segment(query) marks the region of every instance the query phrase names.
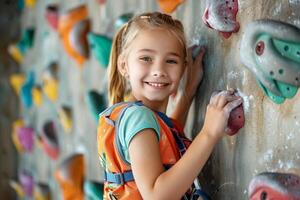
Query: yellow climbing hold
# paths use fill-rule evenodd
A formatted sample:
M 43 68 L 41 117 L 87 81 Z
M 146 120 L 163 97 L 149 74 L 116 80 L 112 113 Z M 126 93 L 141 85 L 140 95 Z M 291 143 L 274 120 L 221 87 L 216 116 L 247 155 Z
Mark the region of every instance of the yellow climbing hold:
M 17 182 L 13 180 L 11 180 L 10 179 L 9 184 L 16 192 L 19 198 L 23 199 L 25 197 L 25 193 L 21 185 Z
M 42 91 L 40 87 L 38 86 L 34 86 L 32 90 L 33 101 L 36 106 L 40 106 L 42 103 Z
M 18 62 L 19 64 L 23 63 L 24 58 L 21 52 L 17 46 L 16 43 L 15 45 L 11 45 L 8 47 L 8 51 L 11 56 L 12 56 L 14 60 Z
M 13 125 L 12 140 L 16 148 L 19 153 L 23 153 L 25 150 L 22 146 L 18 137 L 17 132 L 20 127 L 24 126 L 24 121 L 20 119 L 19 119 L 17 120 L 13 123 Z
M 17 94 L 19 95 L 21 88 L 23 85 L 25 81 L 25 76 L 22 74 L 14 74 L 10 76 L 10 83 Z
M 57 100 L 58 96 L 58 92 L 59 82 L 57 80 L 50 78 L 49 79 L 45 79 L 43 85 L 43 91 L 48 98 L 52 101 L 55 102 Z
M 36 0 L 25 0 L 25 3 L 27 7 L 32 8 L 35 6 L 36 2 Z
M 62 125 L 65 132 L 70 132 L 73 124 L 72 117 L 72 113 L 71 108 L 67 107 L 68 106 L 64 106 L 58 109 L 58 114 Z

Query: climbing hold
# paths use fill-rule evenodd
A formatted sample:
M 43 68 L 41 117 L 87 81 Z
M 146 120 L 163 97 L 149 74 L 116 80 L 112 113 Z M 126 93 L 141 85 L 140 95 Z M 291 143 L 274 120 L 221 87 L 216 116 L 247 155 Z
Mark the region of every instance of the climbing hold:
M 24 192 L 26 197 L 31 198 L 32 198 L 33 194 L 34 179 L 33 178 L 30 172 L 29 172 L 25 170 L 23 170 L 19 175 L 19 181 L 22 188 Z
M 229 38 L 233 32 L 238 32 L 239 28 L 239 24 L 236 20 L 236 16 L 238 12 L 238 0 L 208 0 L 207 3 L 205 11 L 202 18 L 205 24 L 210 28 L 214 29 L 218 31 L 222 34 L 224 38 Z
M 72 116 L 72 111 L 70 107 L 66 106 L 63 106 L 59 108 L 58 111 L 59 118 L 61 122 L 63 128 L 65 132 L 70 132 L 72 128 L 73 123 Z
M 31 8 L 33 8 L 35 6 L 36 2 L 36 0 L 25 0 L 25 3 L 26 7 Z
M 97 2 L 101 5 L 105 4 L 106 2 L 106 0 L 97 0 Z
M 87 34 L 90 30 L 90 22 L 88 18 L 88 12 L 86 6 L 82 5 L 69 11 L 69 12 L 59 17 L 59 23 L 58 28 L 64 47 L 66 51 L 78 64 L 82 65 L 87 58 L 89 53 L 88 50 Z
M 55 126 L 53 121 L 48 121 L 43 125 L 43 129 L 39 138 L 40 141 L 43 149 L 48 156 L 52 159 L 55 160 L 58 158 L 60 151 L 59 145 L 58 138 Z
M 268 172 L 264 172 L 254 177 L 251 181 L 249 185 L 248 191 L 249 197 L 250 200 L 258 200 L 256 199 L 263 200 L 273 199 L 288 200 L 300 200 L 300 177 L 296 175 L 292 174 L 284 173 Z
M 22 87 L 21 88 L 20 93 L 20 97 L 23 104 L 26 108 L 30 108 L 31 107 L 33 102 L 32 95 L 32 88 L 33 90 L 35 79 L 34 74 L 31 70 L 28 75 L 26 81 Z
M 33 189 L 34 181 L 32 175 L 28 171 L 24 170 L 18 175 L 19 182 L 12 180 L 9 181 L 10 186 L 15 190 L 19 198 L 25 198 L 23 197 L 32 198 L 33 194 Z
M 245 120 L 244 112 L 242 103 L 241 105 L 232 110 L 229 117 L 228 122 L 228 129 L 227 134 L 231 136 L 236 134 L 239 130 L 240 129 L 244 126 Z
M 17 182 L 13 180 L 11 180 L 10 179 L 9 184 L 16 192 L 18 197 L 22 199 L 25 197 L 25 193 L 21 185 Z
M 24 7 L 25 7 L 25 3 L 24 0 L 18 0 L 17 2 L 17 6 L 18 10 L 23 11 Z
M 241 61 L 245 64 L 256 77 L 259 85 L 267 96 L 275 103 L 280 104 L 284 102 L 286 98 L 293 98 L 297 92 L 298 88 L 300 85 L 300 56 L 296 53 L 300 51 L 300 29 L 292 25 L 283 22 L 272 20 L 259 20 L 249 23 L 247 26 L 242 37 L 240 52 Z
M 132 13 L 126 13 L 124 14 L 123 14 L 117 18 L 114 24 L 115 30 L 118 30 L 126 23 L 131 19 L 133 18 L 134 14 Z
M 96 34 L 90 32 L 88 35 L 88 41 L 92 52 L 100 63 L 101 66 L 105 68 L 107 68 L 109 61 L 111 48 L 112 46 L 112 39 L 105 36 L 104 35 Z
M 26 127 L 25 126 L 17 128 L 16 132 L 17 136 L 17 140 L 18 138 L 20 145 L 21 143 L 21 148 L 24 149 L 25 152 L 27 152 L 31 153 L 34 145 L 34 129 L 30 128 L 32 127 Z
M 48 68 L 44 71 L 42 75 L 43 85 L 43 91 L 45 94 L 51 101 L 55 102 L 58 98 L 59 88 L 58 71 L 58 67 L 57 63 L 53 62 L 55 63 L 51 63 Z
M 86 198 L 86 200 L 102 200 L 103 198 L 103 196 L 104 184 L 99 182 L 94 181 L 90 181 L 86 180 L 84 183 L 84 191 Z
M 104 94 L 100 94 L 96 91 L 94 90 L 90 90 L 87 95 L 87 99 L 88 107 L 89 107 L 91 112 L 96 120 L 98 121 L 99 115 L 103 110 L 107 107 L 105 98 Z
M 33 101 L 36 106 L 40 106 L 42 103 L 42 91 L 41 87 L 36 85 L 36 86 L 33 87 L 32 92 Z
M 16 93 L 17 94 L 19 95 L 20 93 L 21 88 L 25 81 L 25 76 L 22 74 L 12 74 L 9 79 L 11 85 Z
M 19 139 L 18 133 L 18 129 L 24 126 L 24 124 L 23 120 L 19 119 L 20 120 L 16 120 L 13 124 L 12 129 L 12 140 L 16 148 L 19 153 L 23 153 L 25 151 Z
M 24 59 L 24 54 L 26 53 L 27 49 L 32 48 L 34 39 L 35 29 L 33 28 L 27 28 L 23 33 L 20 41 L 16 44 L 9 45 L 8 50 L 9 54 L 19 63 L 22 63 Z
M 59 185 L 62 193 L 63 195 L 63 199 L 66 200 L 73 200 L 75 199 L 80 200 L 84 200 L 83 183 L 84 183 L 85 171 L 85 167 L 84 158 L 83 154 L 78 153 L 71 156 L 66 159 L 61 163 L 59 165 L 55 171 L 55 178 Z
M 47 6 L 45 16 L 48 23 L 54 30 L 57 30 L 58 29 L 59 13 L 58 5 L 54 4 L 52 4 Z
M 38 183 L 34 186 L 34 190 L 33 197 L 34 195 L 34 200 L 51 200 L 51 194 L 50 189 L 48 185 L 43 183 Z
M 178 6 L 184 2 L 184 0 L 158 0 L 158 2 L 159 6 L 162 11 L 163 12 L 168 13 L 172 13 Z

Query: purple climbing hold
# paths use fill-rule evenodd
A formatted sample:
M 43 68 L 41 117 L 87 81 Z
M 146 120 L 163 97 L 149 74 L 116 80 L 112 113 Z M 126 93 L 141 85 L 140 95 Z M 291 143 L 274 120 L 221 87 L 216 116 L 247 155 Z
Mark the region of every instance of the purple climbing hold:
M 20 127 L 17 131 L 17 136 L 22 146 L 26 152 L 32 152 L 33 147 L 34 143 L 34 130 L 32 128 L 28 127 Z
M 19 175 L 19 180 L 22 187 L 26 196 L 27 197 L 31 198 L 33 196 L 33 192 L 34 182 L 32 175 L 27 171 L 23 170 L 25 171 L 22 171 Z

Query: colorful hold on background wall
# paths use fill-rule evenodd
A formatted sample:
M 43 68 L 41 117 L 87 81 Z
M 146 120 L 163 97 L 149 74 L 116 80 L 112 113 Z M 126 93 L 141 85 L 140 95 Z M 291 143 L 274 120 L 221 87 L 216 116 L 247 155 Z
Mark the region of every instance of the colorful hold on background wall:
M 64 50 L 60 52 L 65 55 L 67 63 L 54 59 L 36 68 L 29 66 L 26 60 L 37 44 L 39 27 L 28 26 L 24 28 L 22 36 L 18 43 L 13 43 L 9 46 L 8 51 L 12 57 L 22 68 L 21 72 L 12 74 L 9 82 L 19 96 L 25 119 L 18 119 L 12 126 L 14 127 L 11 138 L 20 156 L 29 156 L 36 151 L 41 151 L 53 166 L 57 164 L 55 171 L 50 175 L 55 178 L 57 188 L 45 181 L 41 184 L 37 173 L 26 167 L 22 169 L 17 182 L 11 180 L 10 184 L 20 198 L 53 199 L 53 191 L 60 191 L 64 199 L 82 199 L 101 199 L 101 180 L 91 180 L 91 168 L 101 171 L 100 165 L 93 167 L 86 167 L 94 160 L 98 159 L 97 152 L 93 156 L 82 150 L 86 153 L 75 153 L 69 150 L 75 146 L 67 145 L 68 141 L 79 140 L 85 144 L 89 144 L 85 139 L 88 130 L 79 130 L 83 136 L 78 139 L 73 137 L 75 129 L 79 129 L 79 117 L 75 115 L 80 109 L 89 111 L 90 116 L 83 115 L 92 121 L 88 123 L 97 123 L 98 115 L 107 105 L 105 73 L 109 60 L 113 33 L 101 30 L 96 30 L 93 24 L 97 19 L 91 17 L 89 11 L 91 6 L 80 4 L 64 10 L 60 4 L 44 4 L 43 20 L 48 27 L 47 31 L 56 36 L 56 41 Z M 245 23 L 239 17 L 246 3 L 235 0 L 214 0 L 201 3 L 203 12 L 199 13 L 202 17 L 202 28 L 211 28 L 222 34 L 213 35 L 221 44 L 224 49 L 228 48 L 231 40 L 239 41 L 240 45 L 236 60 L 241 59 L 239 65 L 247 67 L 251 74 L 250 78 L 257 78 L 257 85 L 270 100 L 273 106 L 286 106 L 286 100 L 296 98 L 300 80 L 300 33 L 299 26 L 277 20 L 262 18 Z M 253 178 L 244 195 L 251 199 L 269 199 L 273 198 L 286 199 L 300 199 L 300 188 L 299 174 L 274 172 L 268 172 L 251 174 Z M 98 79 L 104 80 L 102 84 L 79 85 L 72 81 L 75 77 L 69 77 L 72 86 L 64 86 L 67 75 L 62 72 L 70 70 L 76 71 L 77 80 L 86 79 L 84 74 L 93 73 L 85 66 L 90 66 L 93 59 L 97 60 L 93 64 L 103 73 L 98 75 Z M 180 16 L 187 1 L 157 0 L 155 4 L 157 9 L 169 13 Z M 240 137 L 235 135 L 240 128 L 244 126 L 249 111 L 243 107 L 239 108 L 231 124 L 233 138 Z M 110 19 L 114 25 L 115 31 L 132 18 L 134 12 L 123 12 L 117 17 Z M 24 12 L 31 12 L 41 2 L 18 0 L 18 8 Z M 77 102 L 81 107 L 72 106 L 73 100 L 62 101 L 60 96 L 71 96 L 75 94 L 78 96 Z M 51 117 L 39 118 L 39 109 L 49 111 Z M 98 10 L 108 5 L 109 1 L 97 1 Z M 68 92 L 68 87 L 77 87 L 72 94 Z M 82 93 L 75 93 L 83 88 L 80 87 L 85 87 Z M 216 31 L 206 30 L 211 35 Z M 207 54 L 208 58 L 214 54 Z M 207 192 L 212 196 L 213 192 Z M 300 7 L 299 1 L 296 6 Z M 196 20 L 201 21 L 201 17 Z

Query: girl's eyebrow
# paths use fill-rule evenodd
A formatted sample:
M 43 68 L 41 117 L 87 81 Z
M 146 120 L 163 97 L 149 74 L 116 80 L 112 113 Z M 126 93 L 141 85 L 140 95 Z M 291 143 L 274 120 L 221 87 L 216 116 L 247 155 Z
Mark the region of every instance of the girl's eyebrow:
M 140 52 L 148 52 L 155 53 L 156 51 L 152 49 L 141 49 L 137 51 Z M 173 56 L 180 57 L 180 55 L 178 53 L 174 52 L 168 52 L 168 54 Z

